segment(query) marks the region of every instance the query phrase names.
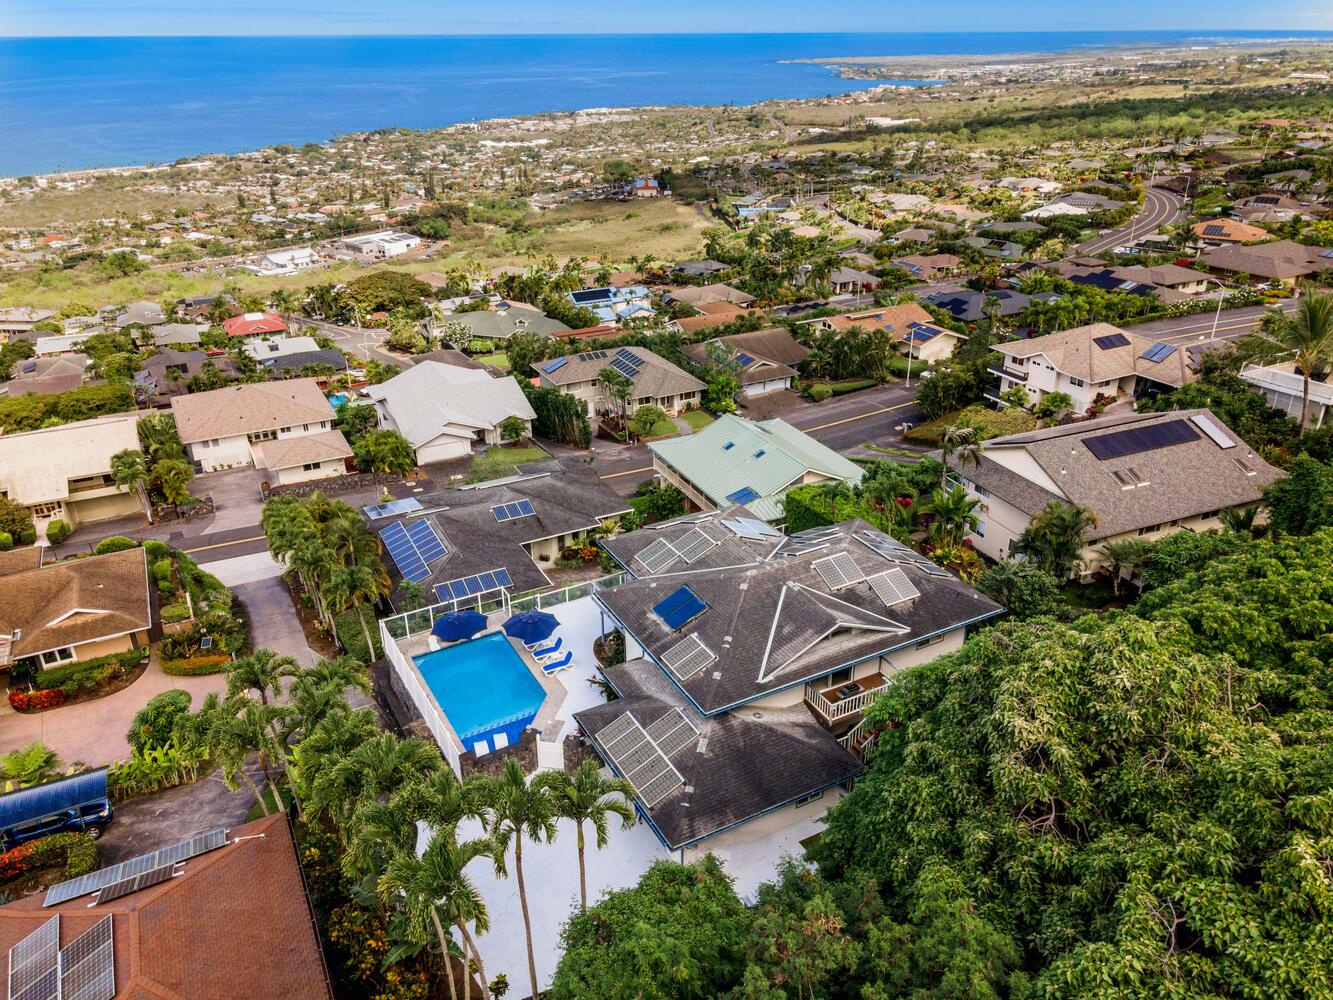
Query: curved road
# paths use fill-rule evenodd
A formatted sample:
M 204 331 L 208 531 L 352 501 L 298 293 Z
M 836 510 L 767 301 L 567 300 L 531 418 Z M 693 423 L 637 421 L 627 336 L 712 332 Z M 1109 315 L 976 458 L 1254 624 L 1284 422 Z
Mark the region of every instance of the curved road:
M 1145 188 L 1143 209 L 1131 222 L 1120 228 L 1106 232 L 1074 248 L 1074 255 L 1099 254 L 1152 233 L 1161 226 L 1177 221 L 1182 215 L 1183 200 L 1172 193 L 1151 187 Z

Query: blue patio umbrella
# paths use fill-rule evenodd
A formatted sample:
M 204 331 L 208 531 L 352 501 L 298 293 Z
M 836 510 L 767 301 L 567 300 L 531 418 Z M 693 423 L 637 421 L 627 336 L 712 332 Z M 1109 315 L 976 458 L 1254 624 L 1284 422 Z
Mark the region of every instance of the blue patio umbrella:
M 486 627 L 487 617 L 474 610 L 467 609 L 444 614 L 435 620 L 432 630 L 433 634 L 443 641 L 452 642 L 470 638 Z
M 516 614 L 506 621 L 503 628 L 506 634 L 526 644 L 533 643 L 548 638 L 559 625 L 558 619 L 550 614 L 537 609 Z

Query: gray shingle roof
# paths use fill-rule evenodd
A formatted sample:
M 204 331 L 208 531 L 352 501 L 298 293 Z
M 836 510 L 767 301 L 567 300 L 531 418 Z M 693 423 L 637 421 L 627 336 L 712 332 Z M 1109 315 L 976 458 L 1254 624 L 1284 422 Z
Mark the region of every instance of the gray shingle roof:
M 540 374 L 542 380 L 558 386 L 595 380 L 603 369 L 608 368 L 617 350 L 627 350 L 640 358 L 643 363 L 634 379 L 633 399 L 646 397 L 659 398 L 702 390 L 704 383 L 665 359 L 644 348 L 632 346 L 609 351 L 606 357 L 581 360 L 585 355 L 602 352 L 592 351 L 566 356 L 566 363 L 553 370 L 547 370 L 553 362 L 548 360 L 534 365 L 533 370 Z

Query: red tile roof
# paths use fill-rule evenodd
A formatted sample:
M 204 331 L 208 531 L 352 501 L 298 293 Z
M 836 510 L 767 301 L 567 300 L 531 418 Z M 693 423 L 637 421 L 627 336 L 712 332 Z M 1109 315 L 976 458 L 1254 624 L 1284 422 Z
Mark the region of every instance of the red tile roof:
M 236 337 L 287 332 L 287 325 L 279 315 L 269 312 L 262 313 L 247 313 L 227 320 L 222 324 L 228 337 Z

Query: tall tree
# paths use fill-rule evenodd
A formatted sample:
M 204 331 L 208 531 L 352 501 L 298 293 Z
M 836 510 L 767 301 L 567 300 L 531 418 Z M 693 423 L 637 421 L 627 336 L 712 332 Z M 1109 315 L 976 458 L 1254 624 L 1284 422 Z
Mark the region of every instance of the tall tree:
M 587 908 L 587 889 L 584 824 L 592 824 L 597 850 L 604 849 L 609 841 L 609 820 L 612 815 L 621 818 L 623 830 L 632 828 L 635 818 L 633 805 L 634 787 L 621 778 L 602 778 L 597 762 L 585 758 L 572 776 L 556 771 L 550 782 L 555 811 L 559 817 L 572 820 L 576 825 L 580 883 L 580 903 L 582 910 Z
M 1276 330 L 1277 339 L 1290 353 L 1290 357 L 1302 374 L 1302 405 L 1299 434 L 1304 435 L 1308 418 L 1311 378 L 1329 364 L 1333 356 L 1333 294 L 1309 292 L 1300 300 L 1295 311 Z

